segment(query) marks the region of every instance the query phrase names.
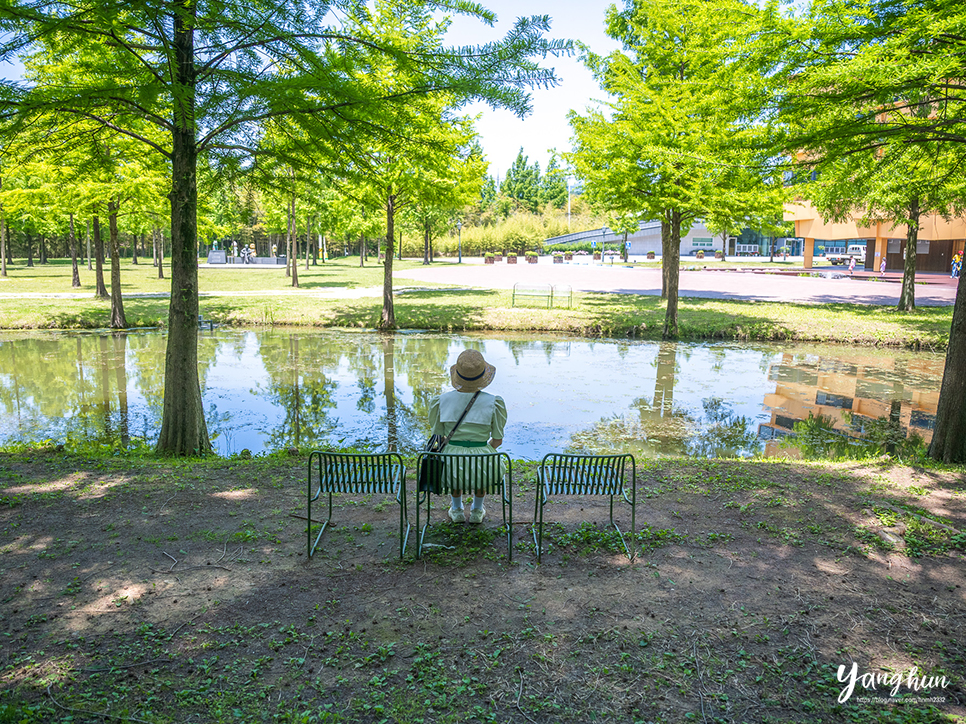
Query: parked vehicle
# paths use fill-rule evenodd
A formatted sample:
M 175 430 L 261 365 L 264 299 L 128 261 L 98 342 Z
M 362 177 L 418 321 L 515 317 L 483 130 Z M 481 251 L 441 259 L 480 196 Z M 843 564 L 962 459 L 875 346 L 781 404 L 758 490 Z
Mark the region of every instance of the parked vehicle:
M 845 253 L 826 253 L 826 259 L 833 265 L 848 265 L 853 257 L 857 264 L 864 264 L 866 256 L 866 246 L 859 244 L 849 245 Z

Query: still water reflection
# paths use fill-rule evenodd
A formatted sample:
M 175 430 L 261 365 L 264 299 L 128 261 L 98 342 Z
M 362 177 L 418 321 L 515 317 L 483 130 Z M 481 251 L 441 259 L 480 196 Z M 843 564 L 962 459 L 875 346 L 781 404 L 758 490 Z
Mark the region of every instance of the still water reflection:
M 628 450 L 641 455 L 727 456 L 767 453 L 809 412 L 832 416 L 843 429 L 849 414 L 856 425 L 873 418 L 898 414 L 903 425 L 929 439 L 943 370 L 942 355 L 861 349 L 726 343 L 693 344 L 557 338 L 404 333 L 391 336 L 368 333 L 217 330 L 199 337 L 199 371 L 213 443 L 221 454 L 329 444 L 412 452 L 426 439 L 429 400 L 448 388 L 448 369 L 463 348 L 477 347 L 499 371 L 490 390 L 506 398 L 509 416 L 504 449 L 515 457 L 537 459 L 551 450 L 590 451 Z M 109 442 L 155 438 L 160 423 L 165 346 L 164 333 L 0 335 L 0 442 L 73 437 Z

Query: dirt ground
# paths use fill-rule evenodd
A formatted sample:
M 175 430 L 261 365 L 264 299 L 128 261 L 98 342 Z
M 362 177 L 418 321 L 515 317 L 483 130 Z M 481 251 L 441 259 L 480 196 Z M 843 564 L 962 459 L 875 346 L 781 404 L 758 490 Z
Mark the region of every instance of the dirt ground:
M 514 468 L 512 564 L 495 500 L 483 526 L 455 525 L 436 506 L 424 558 L 415 560 L 415 529 L 402 562 L 398 559 L 398 506 L 392 498 L 340 497 L 317 556 L 306 559 L 305 459 L 295 457 L 168 462 L 147 459 L 81 459 L 46 450 L 0 456 L 0 722 L 682 722 L 966 722 L 966 534 L 966 483 L 961 472 L 908 467 L 884 459 L 863 465 L 683 460 L 638 461 L 637 556 L 631 563 L 608 528 L 607 498 L 554 498 L 547 510 L 549 548 L 538 566 L 532 538 L 535 469 L 521 464 Z M 629 506 L 617 505 L 615 514 L 623 529 L 630 526 Z

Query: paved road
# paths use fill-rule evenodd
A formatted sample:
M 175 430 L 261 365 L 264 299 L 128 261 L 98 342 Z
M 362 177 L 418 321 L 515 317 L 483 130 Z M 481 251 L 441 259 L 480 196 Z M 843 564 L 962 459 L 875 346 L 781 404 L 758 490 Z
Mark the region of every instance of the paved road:
M 708 270 L 681 271 L 680 280 L 680 297 L 813 303 L 848 303 L 874 305 L 896 305 L 901 286 L 901 274 L 888 273 L 883 281 L 878 281 L 878 274 L 858 272 L 850 279 L 843 270 L 828 271 L 829 278 L 804 277 L 782 274 Z M 401 270 L 394 273 L 397 290 L 411 282 L 437 283 L 463 287 L 510 289 L 518 282 L 536 284 L 569 284 L 575 291 L 620 293 L 659 296 L 661 289 L 661 269 L 616 267 L 577 263 L 553 264 L 548 256 L 536 264 L 505 264 L 484 265 L 476 258 L 459 265 L 447 261 L 410 270 Z M 286 289 L 239 292 L 200 292 L 201 297 L 234 296 L 279 296 L 294 295 L 333 299 L 382 297 L 382 286 L 361 288 Z M 954 304 L 958 281 L 943 274 L 917 274 L 916 306 L 948 306 Z M 37 293 L 0 293 L 0 298 L 90 298 L 91 292 Z M 167 298 L 169 293 L 125 293 L 124 298 L 146 297 Z
M 842 270 L 828 273 L 836 278 L 805 277 L 744 271 L 709 270 L 681 271 L 680 280 L 680 297 L 813 303 L 850 303 L 874 305 L 895 305 L 901 289 L 901 274 L 888 273 L 883 281 L 870 281 L 879 274 L 856 272 L 855 278 L 848 278 Z M 398 285 L 407 281 L 431 282 L 470 287 L 509 289 L 517 282 L 539 284 L 570 284 L 575 291 L 620 293 L 660 296 L 662 270 L 654 268 L 635 268 L 580 264 L 554 264 L 547 258 L 536 264 L 505 264 L 484 265 L 475 262 L 462 264 L 440 263 L 428 267 L 395 272 L 394 276 Z M 955 303 L 956 281 L 943 274 L 917 274 L 916 291 L 916 304 L 920 306 L 946 306 Z

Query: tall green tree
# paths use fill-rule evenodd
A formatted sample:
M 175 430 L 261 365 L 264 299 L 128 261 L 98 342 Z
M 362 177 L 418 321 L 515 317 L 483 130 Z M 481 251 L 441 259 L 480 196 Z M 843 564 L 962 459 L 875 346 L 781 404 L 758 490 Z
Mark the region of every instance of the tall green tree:
M 554 154 L 548 163 L 546 171 L 541 179 L 540 200 L 543 206 L 550 206 L 555 209 L 562 209 L 566 206 L 569 195 L 566 170 L 560 166 L 558 158 Z
M 514 202 L 517 208 L 534 213 L 539 211 L 541 203 L 541 182 L 539 164 L 535 163 L 530 165 L 527 157 L 521 147 L 516 158 L 508 171 L 500 187 L 501 193 Z
M 961 155 L 966 135 L 966 5 L 948 0 L 926 0 L 919 2 L 872 0 L 817 0 L 804 17 L 786 17 L 773 8 L 769 31 L 772 42 L 763 53 L 768 71 L 779 81 L 771 109 L 781 145 L 789 156 L 813 163 L 872 153 L 894 158 L 895 149 L 915 145 L 925 157 L 944 144 L 953 147 L 952 155 Z M 966 463 L 966 285 L 958 287 L 935 426 L 929 453 L 934 459 L 956 463 Z M 918 214 L 913 193 L 906 214 L 910 221 Z M 906 264 L 913 263 L 907 245 Z
M 164 411 L 157 451 L 182 456 L 211 451 L 197 371 L 198 253 L 198 156 L 235 160 L 254 157 L 261 129 L 270 118 L 292 117 L 309 128 L 308 138 L 324 140 L 327 147 L 349 148 L 366 135 L 390 136 L 398 130 L 387 126 L 385 109 L 421 96 L 445 93 L 460 103 L 478 99 L 523 113 L 529 108 L 528 88 L 554 84 L 556 76 L 537 62 L 548 53 L 567 52 L 569 45 L 543 38 L 550 24 L 547 17 L 520 18 L 507 38 L 476 48 L 454 49 L 414 46 L 372 36 L 358 3 L 349 1 L 291 3 L 263 0 L 227 4 L 218 0 L 82 0 L 69 4 L 35 0 L 5 0 L 0 7 L 0 58 L 8 60 L 41 44 L 54 56 L 74 64 L 73 81 L 69 85 L 4 82 L 0 96 L 0 113 L 15 116 L 10 132 L 17 133 L 43 113 L 65 126 L 84 118 L 138 140 L 170 163 L 172 282 L 165 373 Z M 411 83 L 385 94 L 360 80 L 375 60 L 392 62 Z M 492 23 L 495 17 L 479 5 L 446 2 L 417 4 L 428 13 L 439 7 Z M 148 123 L 167 136 L 160 141 L 139 131 Z
M 574 150 L 566 156 L 585 183 L 585 192 L 597 209 L 619 214 L 639 214 L 661 221 L 663 279 L 661 296 L 667 300 L 663 337 L 676 338 L 681 234 L 711 209 L 725 207 L 737 187 L 737 174 L 722 172 L 743 162 L 732 157 L 736 149 L 746 149 L 744 132 L 755 112 L 753 98 L 759 93 L 760 75 L 743 57 L 758 21 L 759 10 L 738 0 L 710 4 L 699 0 L 628 0 L 620 11 L 613 5 L 607 14 L 607 33 L 622 42 L 624 49 L 605 58 L 589 53 L 585 59 L 604 89 L 613 97 L 608 114 L 593 110 L 584 115 L 570 113 Z
M 815 166 L 818 172 L 816 180 L 798 185 L 799 192 L 810 200 L 824 217 L 838 221 L 860 219 L 868 223 L 883 221 L 895 226 L 906 225 L 903 280 L 897 307 L 901 312 L 915 309 L 915 280 L 919 229 L 922 216 L 936 214 L 948 218 L 963 211 L 966 206 L 966 184 L 960 171 L 966 147 L 956 150 L 947 144 L 935 143 L 916 146 L 895 144 L 873 151 L 858 152 L 835 158 L 827 158 Z

